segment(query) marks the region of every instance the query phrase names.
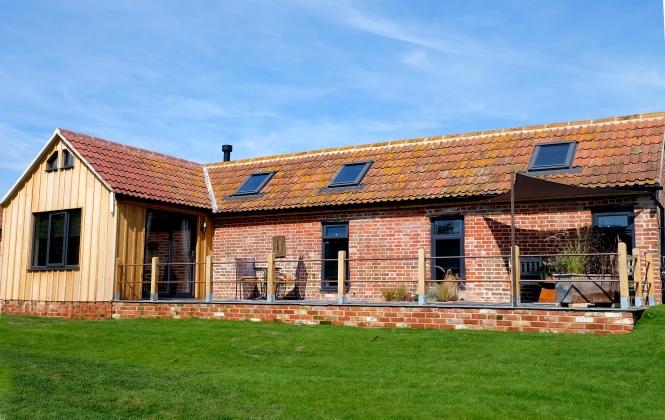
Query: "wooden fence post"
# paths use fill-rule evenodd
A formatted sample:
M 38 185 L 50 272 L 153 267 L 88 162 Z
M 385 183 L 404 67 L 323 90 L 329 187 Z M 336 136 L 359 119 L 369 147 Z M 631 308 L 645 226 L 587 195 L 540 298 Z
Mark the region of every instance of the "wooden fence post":
M 275 302 L 276 298 L 275 293 L 275 257 L 274 253 L 268 253 L 267 256 L 267 302 L 271 303 Z
M 635 297 L 635 306 L 643 306 L 643 290 L 642 281 L 641 258 L 641 254 L 640 249 L 634 248 L 632 252 L 633 262 L 633 274 Z
M 620 304 L 621 308 L 628 308 L 630 305 L 629 289 L 627 269 L 627 250 L 625 242 L 618 242 L 618 262 L 619 270 L 620 292 Z
M 114 300 L 119 301 L 121 300 L 122 292 L 122 287 L 121 285 L 123 274 L 122 260 L 118 257 L 116 260 L 116 276 L 115 283 Z
M 427 305 L 427 298 L 426 275 L 426 265 L 425 248 L 419 248 L 418 251 L 418 301 L 419 305 Z
M 346 303 L 346 252 L 341 249 L 338 253 L 338 303 L 342 304 Z
M 656 304 L 655 298 L 654 279 L 653 257 L 652 253 L 646 253 L 646 268 L 647 272 L 648 292 L 648 305 L 652 306 Z
M 513 274 L 514 281 L 513 290 L 514 290 L 513 295 L 514 298 L 513 303 L 516 307 L 521 305 L 521 271 L 520 250 L 519 245 L 514 245 L 513 260 L 514 265 Z
M 213 257 L 214 256 L 210 255 L 206 257 L 205 266 L 205 302 L 212 302 L 213 300 L 212 280 L 213 274 Z
M 158 301 L 158 288 L 157 283 L 159 274 L 158 269 L 159 257 L 153 257 L 151 263 L 151 282 L 150 297 L 150 301 Z

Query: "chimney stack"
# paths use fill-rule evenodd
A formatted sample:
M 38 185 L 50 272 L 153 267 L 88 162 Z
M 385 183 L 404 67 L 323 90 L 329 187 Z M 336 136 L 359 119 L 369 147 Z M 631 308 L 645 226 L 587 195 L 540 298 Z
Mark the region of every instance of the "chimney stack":
M 230 161 L 230 155 L 233 149 L 232 145 L 222 145 L 222 150 L 224 154 L 223 157 L 223 161 L 226 162 Z

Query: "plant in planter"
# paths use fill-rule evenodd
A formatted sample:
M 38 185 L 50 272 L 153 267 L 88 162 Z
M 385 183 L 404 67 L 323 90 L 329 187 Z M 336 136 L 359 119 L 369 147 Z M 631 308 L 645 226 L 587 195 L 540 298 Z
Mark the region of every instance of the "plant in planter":
M 402 284 L 398 286 L 393 288 L 382 290 L 382 295 L 386 301 L 395 301 L 410 302 L 414 301 L 412 293 L 408 291 L 406 285 Z
M 429 288 L 428 299 L 432 301 L 446 302 L 447 301 L 457 301 L 459 298 L 459 274 L 453 274 L 451 270 L 447 270 L 444 275 L 443 282 L 434 284 Z
M 599 235 L 590 225 L 573 230 L 559 233 L 550 238 L 555 240 L 558 244 L 556 251 L 559 255 L 549 261 L 547 265 L 553 272 L 550 276 L 556 280 L 556 301 L 563 304 L 588 303 L 610 305 L 619 301 L 619 291 L 618 281 L 609 279 L 617 276 L 616 257 L 592 254 L 611 252 L 604 247 Z

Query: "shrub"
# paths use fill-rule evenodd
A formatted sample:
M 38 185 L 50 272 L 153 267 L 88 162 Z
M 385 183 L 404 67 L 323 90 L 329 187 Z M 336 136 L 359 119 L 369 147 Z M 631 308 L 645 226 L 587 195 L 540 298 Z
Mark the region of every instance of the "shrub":
M 433 301 L 439 301 L 443 302 L 448 301 L 454 301 L 458 300 L 459 290 L 459 274 L 453 274 L 451 270 L 447 270 L 443 279 L 444 281 L 430 286 L 428 296 L 429 299 Z
M 410 296 L 411 294 L 407 292 L 406 285 L 402 284 L 390 289 L 386 289 L 381 292 L 383 296 L 386 301 L 404 301 L 408 294 L 411 300 L 414 300 Z

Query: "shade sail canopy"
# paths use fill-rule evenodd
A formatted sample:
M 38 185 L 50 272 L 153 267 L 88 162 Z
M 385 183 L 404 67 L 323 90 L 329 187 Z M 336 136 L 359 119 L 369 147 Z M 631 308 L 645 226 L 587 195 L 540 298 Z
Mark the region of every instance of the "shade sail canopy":
M 515 178 L 514 195 L 516 200 L 532 199 L 588 197 L 597 196 L 610 196 L 638 194 L 651 190 L 647 187 L 640 191 L 622 189 L 600 188 L 591 188 L 568 185 L 532 177 L 518 173 Z M 510 191 L 489 199 L 489 201 L 510 201 L 511 195 Z

